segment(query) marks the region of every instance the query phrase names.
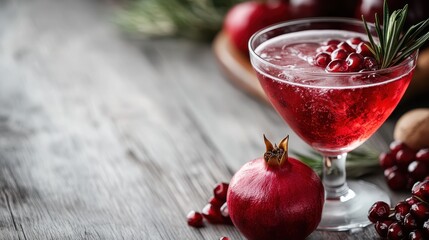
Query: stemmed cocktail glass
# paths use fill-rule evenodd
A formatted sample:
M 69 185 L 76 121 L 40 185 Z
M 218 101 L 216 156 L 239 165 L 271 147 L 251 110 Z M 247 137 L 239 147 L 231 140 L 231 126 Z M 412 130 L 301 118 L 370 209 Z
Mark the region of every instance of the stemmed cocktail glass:
M 326 194 L 326 201 L 319 229 L 339 231 L 368 226 L 367 211 L 376 200 L 390 202 L 388 195 L 376 186 L 361 180 L 346 181 L 345 161 L 347 153 L 360 145 L 366 140 L 379 128 L 392 112 L 402 97 L 412 77 L 416 63 L 417 53 L 413 54 L 398 65 L 384 69 L 355 72 L 329 72 L 311 65 L 320 43 L 333 38 L 343 40 L 358 37 L 365 39 L 366 34 L 362 21 L 342 18 L 312 18 L 281 23 L 264 29 L 256 33 L 250 40 L 249 44 L 251 61 L 261 85 L 273 106 L 294 132 L 314 149 L 323 155 L 323 182 Z M 369 31 L 375 31 L 371 25 Z

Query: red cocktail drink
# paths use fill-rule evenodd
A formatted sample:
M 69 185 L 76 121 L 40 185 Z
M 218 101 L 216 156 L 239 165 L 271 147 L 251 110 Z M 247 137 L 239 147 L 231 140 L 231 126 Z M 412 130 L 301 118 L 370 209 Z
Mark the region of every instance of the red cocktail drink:
M 366 39 L 364 24 L 360 21 L 340 18 L 313 18 L 281 23 L 259 31 L 250 40 L 250 58 L 259 80 L 272 105 L 293 130 L 308 144 L 323 155 L 323 174 L 322 179 L 327 197 L 319 229 L 339 231 L 367 226 L 370 222 L 367 218 L 367 211 L 374 202 L 379 201 L 390 202 L 389 196 L 375 185 L 361 181 L 346 181 L 345 161 L 347 153 L 357 147 L 370 137 L 383 123 L 393 111 L 403 95 L 413 75 L 417 56 L 417 51 L 395 66 L 378 69 L 371 52 L 364 48 Z M 373 34 L 376 30 L 370 25 L 369 32 Z
M 255 51 L 267 64 L 262 68 L 256 68 L 258 77 L 263 88 L 273 106 L 295 132 L 305 141 L 315 149 L 325 154 L 341 154 L 357 147 L 367 139 L 378 129 L 391 113 L 403 95 L 412 77 L 413 67 L 399 65 L 389 71 L 344 73 L 326 73 L 324 68 L 314 65 L 314 57 L 327 42 L 333 39 L 345 42 L 356 37 L 363 37 L 362 34 L 346 31 L 310 30 L 292 34 L 287 34 L 271 39 L 258 47 Z

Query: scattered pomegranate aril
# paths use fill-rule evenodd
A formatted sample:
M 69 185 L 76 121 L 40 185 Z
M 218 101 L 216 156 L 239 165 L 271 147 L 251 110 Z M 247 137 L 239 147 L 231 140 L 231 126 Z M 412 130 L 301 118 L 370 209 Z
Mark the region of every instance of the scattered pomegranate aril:
M 405 217 L 410 211 L 411 206 L 406 202 L 404 201 L 398 202 L 394 209 L 395 213 L 394 215 L 396 220 L 400 222 L 402 222 L 403 221 Z
M 233 225 L 232 221 L 229 215 L 227 204 L 228 203 L 224 203 L 220 209 L 221 214 L 223 218 L 224 223 L 226 224 Z
M 393 190 L 410 190 L 417 181 L 422 181 L 429 176 L 429 160 L 425 160 L 429 157 L 429 149 L 424 149 L 416 150 L 412 149 L 402 142 L 398 141 L 394 141 L 389 145 L 390 151 L 379 154 L 379 162 L 381 167 L 385 170 L 384 173 L 385 178 L 389 186 Z M 426 198 L 429 200 L 429 188 L 428 190 L 428 194 Z
M 347 63 L 343 60 L 333 60 L 326 66 L 325 70 L 329 72 L 346 72 L 348 71 L 348 67 Z
M 407 213 L 404 218 L 403 220 L 403 224 L 404 228 L 408 231 L 412 231 L 418 228 L 419 226 L 419 225 L 416 219 L 411 213 Z
M 222 182 L 217 185 L 216 186 L 214 189 L 214 197 L 222 201 L 222 202 L 226 202 L 228 188 L 229 184 L 225 183 Z
M 224 203 L 221 207 L 220 209 L 221 213 L 222 216 L 225 217 L 229 217 L 227 218 L 231 217 L 229 215 L 227 204 L 228 203 Z
M 368 218 L 371 222 L 375 222 L 375 230 L 382 239 L 413 239 L 417 240 L 422 239 L 429 239 L 429 204 L 425 198 L 428 196 L 429 191 L 429 179 L 420 182 L 416 182 L 412 188 L 411 193 L 413 195 L 397 203 L 394 209 L 394 212 L 387 215 L 383 212 L 387 209 L 388 204 L 381 202 L 375 202 L 369 210 Z M 395 171 L 390 171 L 386 169 L 389 175 Z M 376 215 L 378 209 L 382 214 Z M 389 212 L 393 212 L 391 208 Z M 393 168 L 397 168 L 395 165 Z
M 208 204 L 203 208 L 202 213 L 202 214 L 206 220 L 212 224 L 220 224 L 224 222 L 223 220 L 223 216 L 222 216 L 219 208 L 217 208 L 210 204 Z
M 422 226 L 422 232 L 427 236 L 429 236 L 429 220 L 428 220 L 424 222 Z
M 378 201 L 372 205 L 368 212 L 368 218 L 371 222 L 375 223 L 378 221 L 388 220 L 390 212 L 390 207 L 387 203 L 382 201 Z
M 429 149 L 427 148 L 423 149 L 421 149 L 417 152 L 415 157 L 417 161 L 420 161 L 425 163 L 429 163 Z
M 385 221 L 377 221 L 375 224 L 375 229 L 379 235 L 379 236 L 383 238 L 387 238 L 387 234 L 389 226 L 394 222 L 391 220 L 387 220 Z
M 422 162 L 418 161 L 412 161 L 408 166 L 408 172 L 411 178 L 417 181 L 423 180 L 426 177 L 429 170 L 426 164 Z
M 199 228 L 204 226 L 203 219 L 203 215 L 201 213 L 194 211 L 190 211 L 187 215 L 187 221 L 188 225 L 197 228 Z
M 394 156 L 390 153 L 386 153 L 384 152 L 379 155 L 379 160 L 380 166 L 384 169 L 386 169 L 392 167 L 396 165 L 396 160 Z
M 416 182 L 412 188 L 412 192 L 413 196 L 418 198 L 426 202 L 429 202 L 429 180 L 425 180 L 421 182 Z
M 407 177 L 405 173 L 401 172 L 401 170 L 396 166 L 392 166 L 394 167 L 389 168 L 384 171 L 384 173 L 388 186 L 393 190 L 401 190 L 405 188 L 407 183 Z
M 411 206 L 410 213 L 418 220 L 423 221 L 428 219 L 429 217 L 429 205 L 424 202 L 420 202 L 416 203 Z
M 387 238 L 390 240 L 402 240 L 405 236 L 404 232 L 400 223 L 394 222 L 389 226 L 387 234 Z
M 212 196 L 209 200 L 209 202 L 212 206 L 220 208 L 224 202 L 225 201 L 220 200 L 217 198 L 213 196 L 213 198 Z
M 230 238 L 228 237 L 224 237 L 226 236 L 222 237 L 218 240 L 230 240 Z
M 228 183 L 218 183 L 213 190 L 213 195 L 209 200 L 207 205 L 203 208 L 201 212 L 191 211 L 187 216 L 189 225 L 195 227 L 202 227 L 204 217 L 209 223 L 216 224 L 224 224 L 231 225 L 232 223 L 227 211 L 226 204 L 226 196 L 228 188 Z
M 409 197 L 406 199 L 405 200 L 410 206 L 420 201 L 420 200 L 412 196 L 410 197 Z
M 411 240 L 423 240 L 425 239 L 423 234 L 422 231 L 418 230 L 413 230 L 415 231 L 411 231 L 409 234 L 408 239 Z
M 407 169 L 407 166 L 414 160 L 415 152 L 407 148 L 406 148 L 399 150 L 396 154 L 396 161 L 398 165 L 401 169 Z
M 396 153 L 400 150 L 405 148 L 406 147 L 405 144 L 399 141 L 394 141 L 390 143 L 389 148 L 392 154 L 396 155 Z

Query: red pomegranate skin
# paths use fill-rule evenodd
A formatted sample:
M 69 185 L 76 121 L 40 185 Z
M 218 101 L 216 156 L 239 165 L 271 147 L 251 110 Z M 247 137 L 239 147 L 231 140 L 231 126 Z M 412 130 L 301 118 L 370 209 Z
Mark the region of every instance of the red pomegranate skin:
M 235 48 L 239 50 L 242 54 L 248 55 L 248 42 L 250 38 L 254 33 L 263 28 L 272 24 L 284 21 L 290 19 L 288 11 L 289 11 L 289 4 L 279 1 L 270 2 L 246 1 L 237 4 L 229 10 L 225 17 L 223 27 L 229 39 Z
M 324 189 L 320 179 L 313 170 L 299 161 L 289 157 L 287 163 L 282 166 L 268 166 L 264 158 L 256 159 L 245 164 L 233 177 L 230 183 L 227 198 L 228 210 L 233 223 L 241 232 L 244 236 L 250 240 L 285 240 L 289 239 L 294 240 L 304 239 L 314 231 L 320 222 L 324 201 Z

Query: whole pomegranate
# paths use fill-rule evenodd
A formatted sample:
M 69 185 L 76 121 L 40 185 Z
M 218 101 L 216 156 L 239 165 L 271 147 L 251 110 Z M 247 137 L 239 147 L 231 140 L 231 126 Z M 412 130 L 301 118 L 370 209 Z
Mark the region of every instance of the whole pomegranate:
M 250 38 L 254 33 L 263 28 L 272 24 L 290 19 L 288 12 L 288 4 L 281 1 L 271 1 L 267 2 L 261 1 L 247 1 L 238 4 L 231 8 L 226 15 L 224 21 L 224 29 L 232 44 L 241 52 L 246 55 L 248 54 L 248 42 Z
M 297 160 L 288 156 L 288 136 L 281 141 L 277 147 L 264 137 L 266 151 L 263 158 L 256 159 L 245 164 L 233 177 L 230 183 L 227 195 L 227 203 L 229 214 L 233 223 L 248 240 L 261 240 L 265 239 L 276 240 L 291 239 L 295 240 L 304 239 L 314 231 L 320 222 L 324 200 L 324 188 L 318 175 L 309 167 Z

